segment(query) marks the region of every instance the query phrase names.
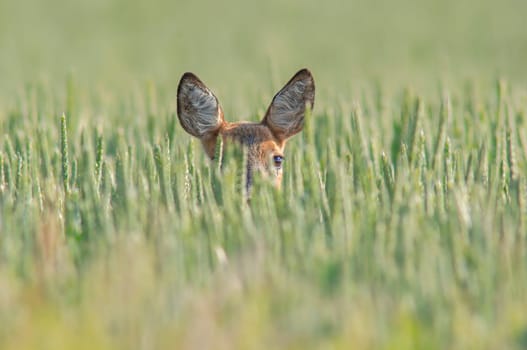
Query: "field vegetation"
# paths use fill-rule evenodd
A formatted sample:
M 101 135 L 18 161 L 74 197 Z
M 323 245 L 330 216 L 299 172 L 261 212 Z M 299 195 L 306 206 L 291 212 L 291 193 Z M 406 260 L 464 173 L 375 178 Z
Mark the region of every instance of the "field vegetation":
M 0 349 L 181 349 L 525 349 L 527 344 L 527 35 L 525 25 L 526 1 L 303 1 L 220 2 L 192 1 L 0 1 Z M 314 110 L 307 115 L 304 131 L 291 139 L 286 148 L 282 189 L 277 191 L 265 178 L 256 178 L 249 206 L 243 194 L 243 154 L 232 154 L 223 165 L 208 161 L 198 142 L 185 133 L 177 121 L 175 99 L 178 80 L 184 71 L 193 71 L 218 95 L 228 120 L 260 120 L 274 93 L 303 66 L 312 69 L 317 88 Z

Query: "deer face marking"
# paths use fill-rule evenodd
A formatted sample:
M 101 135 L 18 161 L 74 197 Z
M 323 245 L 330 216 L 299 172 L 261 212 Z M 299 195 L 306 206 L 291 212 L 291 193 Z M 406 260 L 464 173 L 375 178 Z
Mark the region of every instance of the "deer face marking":
M 312 109 L 314 104 L 315 88 L 313 77 L 307 69 L 302 69 L 294 75 L 291 79 L 274 97 L 262 121 L 258 123 L 246 122 L 225 122 L 223 111 L 216 97 L 197 76 L 191 73 L 185 73 L 180 80 L 177 98 L 178 104 L 177 109 L 179 121 L 185 131 L 201 140 L 206 154 L 212 159 L 214 158 L 216 142 L 218 137 L 222 137 L 224 142 L 236 144 L 247 149 L 247 189 L 251 187 L 253 172 L 263 172 L 273 177 L 278 188 L 282 178 L 282 169 L 285 158 L 284 149 L 288 139 L 302 130 L 304 123 L 305 107 Z

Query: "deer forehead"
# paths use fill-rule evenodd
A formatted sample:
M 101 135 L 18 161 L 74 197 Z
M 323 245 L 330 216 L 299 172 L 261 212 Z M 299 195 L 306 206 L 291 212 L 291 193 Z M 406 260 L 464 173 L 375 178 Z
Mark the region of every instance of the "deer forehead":
M 267 153 L 272 152 L 277 152 L 281 153 L 285 144 L 285 141 L 279 142 L 273 135 L 267 126 L 257 123 L 239 122 L 237 123 L 228 123 L 220 131 L 222 135 L 228 139 L 231 139 L 245 146 L 257 146 L 258 151 Z

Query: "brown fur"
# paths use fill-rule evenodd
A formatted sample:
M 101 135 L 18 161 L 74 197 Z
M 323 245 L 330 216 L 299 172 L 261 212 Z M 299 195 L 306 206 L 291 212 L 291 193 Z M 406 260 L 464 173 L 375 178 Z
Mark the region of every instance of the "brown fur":
M 231 123 L 224 120 L 223 112 L 216 98 L 208 88 L 193 73 L 185 73 L 181 79 L 178 89 L 178 117 L 183 128 L 190 134 L 200 139 L 207 155 L 212 159 L 214 159 L 217 137 L 221 136 L 224 142 L 233 142 L 248 148 L 248 173 L 246 178 L 250 179 L 254 170 L 261 171 L 274 176 L 276 184 L 279 188 L 282 177 L 282 168 L 273 164 L 273 157 L 280 156 L 282 157 L 287 139 L 301 131 L 304 124 L 304 117 L 306 106 L 313 108 L 315 90 L 314 81 L 311 74 L 307 69 L 303 69 L 293 76 L 291 80 L 276 94 L 263 119 L 260 123 L 244 122 L 237 122 Z M 249 179 L 247 186 L 248 190 L 251 184 Z

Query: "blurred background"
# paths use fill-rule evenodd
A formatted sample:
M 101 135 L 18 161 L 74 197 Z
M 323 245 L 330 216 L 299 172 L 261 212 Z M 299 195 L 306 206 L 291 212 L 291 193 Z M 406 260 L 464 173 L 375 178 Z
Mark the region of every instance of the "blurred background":
M 527 157 L 526 111 L 527 103 L 527 0 L 308 0 L 214 1 L 192 0 L 0 0 L 0 337 L 0 349 L 169 349 L 174 348 L 259 349 L 318 347 L 336 349 L 527 349 L 526 189 Z M 311 68 L 317 85 L 315 110 L 303 133 L 288 144 L 283 196 L 262 185 L 248 208 L 243 205 L 236 168 L 221 179 L 225 185 L 216 203 L 218 183 L 198 143 L 182 130 L 174 113 L 177 83 L 185 70 L 194 72 L 217 94 L 229 120 L 261 118 L 273 94 L 301 67 Z
M 244 1 L 162 0 L 149 1 L 101 0 L 82 1 L 78 0 L 18 1 L 0 0 L 0 91 L 13 91 L 27 83 L 39 80 L 62 85 L 68 74 L 73 73 L 82 87 L 103 86 L 113 89 L 126 89 L 134 82 L 152 81 L 159 85 L 174 88 L 183 72 L 192 70 L 221 95 L 234 100 L 237 93 L 265 91 L 279 87 L 298 69 L 308 66 L 313 71 L 320 90 L 337 91 L 367 81 L 379 80 L 386 86 L 435 87 L 438 80 L 465 79 L 494 80 L 497 76 L 524 83 L 527 76 L 527 32 L 525 25 L 527 2 L 522 0 L 435 0 L 418 1 L 366 0 L 339 1 L 289 0 Z

